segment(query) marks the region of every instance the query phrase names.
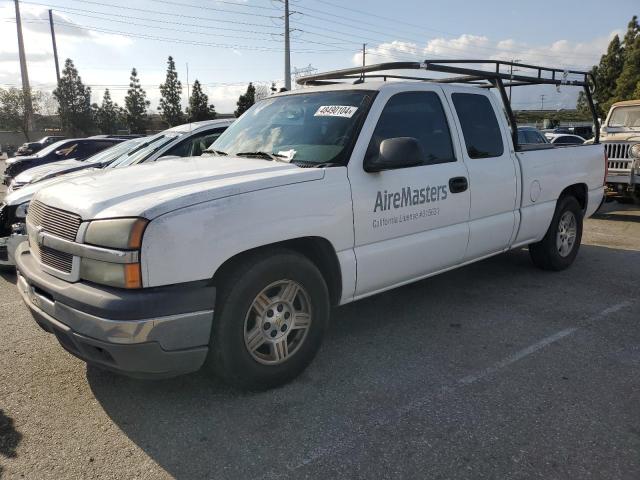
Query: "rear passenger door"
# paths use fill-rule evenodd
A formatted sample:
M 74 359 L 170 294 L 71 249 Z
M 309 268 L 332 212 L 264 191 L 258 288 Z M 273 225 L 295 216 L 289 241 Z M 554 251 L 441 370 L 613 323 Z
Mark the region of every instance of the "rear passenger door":
M 446 89 L 455 115 L 455 121 L 461 134 L 463 158 L 469 173 L 471 200 L 469 224 L 469 243 L 463 260 L 468 261 L 499 252 L 508 248 L 515 233 L 518 185 L 517 180 L 518 171 L 512 154 L 505 121 L 500 122 L 496 114 L 500 110 L 491 93 L 483 91 L 471 92 L 467 89 L 452 87 Z
M 390 86 L 379 92 L 365 123 L 348 167 L 349 180 L 351 184 L 354 214 L 355 252 L 357 263 L 357 277 L 356 296 L 362 296 L 415 280 L 461 262 L 466 248 L 468 237 L 469 191 L 462 184 L 466 181 L 467 173 L 458 144 L 452 136 L 453 128 L 451 112 L 447 109 L 441 86 L 416 84 L 415 91 L 405 92 Z M 399 137 L 411 137 L 417 140 L 422 150 L 423 161 L 422 165 L 370 173 L 364 170 L 364 163 L 369 155 L 378 155 L 381 141 Z M 451 190 L 452 181 L 457 182 Z

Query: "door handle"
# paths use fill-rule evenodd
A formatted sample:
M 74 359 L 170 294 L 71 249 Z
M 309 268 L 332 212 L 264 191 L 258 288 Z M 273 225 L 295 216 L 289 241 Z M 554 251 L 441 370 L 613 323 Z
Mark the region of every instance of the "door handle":
M 449 180 L 449 188 L 451 193 L 460 193 L 466 191 L 468 187 L 468 182 L 466 177 L 454 177 Z

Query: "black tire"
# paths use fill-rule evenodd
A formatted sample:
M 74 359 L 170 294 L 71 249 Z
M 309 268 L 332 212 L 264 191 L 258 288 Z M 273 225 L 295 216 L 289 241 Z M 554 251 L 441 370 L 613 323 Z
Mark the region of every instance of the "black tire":
M 559 199 L 553 218 L 544 238 L 539 242 L 530 245 L 529 250 L 532 261 L 538 267 L 545 270 L 558 271 L 568 268 L 574 261 L 578 253 L 580 246 L 583 228 L 583 212 L 577 200 L 572 196 L 566 196 Z M 556 244 L 558 230 L 560 220 L 566 212 L 572 212 L 575 217 L 576 223 L 576 236 L 571 250 L 566 256 L 562 256 L 559 251 Z
M 218 283 L 217 298 L 207 366 L 213 373 L 227 383 L 244 390 L 262 390 L 275 387 L 288 382 L 300 374 L 311 362 L 317 353 L 329 323 L 330 301 L 327 285 L 318 268 L 307 258 L 296 252 L 284 249 L 277 249 L 249 255 L 237 263 L 223 275 Z M 255 299 L 266 287 L 282 280 L 291 280 L 302 286 L 310 300 L 309 308 L 312 320 L 306 334 L 295 351 L 282 363 L 271 365 L 261 363 L 253 357 L 245 343 L 245 320 Z M 286 336 L 295 333 L 292 329 Z

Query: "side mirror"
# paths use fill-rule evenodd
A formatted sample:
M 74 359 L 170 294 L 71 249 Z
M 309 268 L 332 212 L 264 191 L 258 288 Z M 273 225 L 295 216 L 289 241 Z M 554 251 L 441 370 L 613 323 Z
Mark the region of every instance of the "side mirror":
M 368 172 L 377 172 L 385 170 L 404 168 L 421 165 L 423 165 L 424 153 L 417 139 L 412 137 L 397 137 L 383 140 L 380 145 L 378 152 L 366 157 L 364 164 L 364 170 Z

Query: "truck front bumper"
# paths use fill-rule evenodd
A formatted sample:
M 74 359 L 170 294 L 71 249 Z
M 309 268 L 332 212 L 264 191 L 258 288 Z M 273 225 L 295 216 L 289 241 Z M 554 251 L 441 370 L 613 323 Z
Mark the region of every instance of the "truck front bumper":
M 16 251 L 17 283 L 19 291 L 37 323 L 46 331 L 55 335 L 63 348 L 84 361 L 133 377 L 169 377 L 198 370 L 207 356 L 215 301 L 215 287 L 206 281 L 137 290 L 126 290 L 100 286 L 83 282 L 69 283 L 41 271 L 29 250 L 27 242 L 22 242 Z
M 28 237 L 25 235 L 18 234 L 14 234 L 9 236 L 0 238 L 0 266 L 8 267 L 15 266 L 15 253 L 17 248 L 22 242 L 26 241 Z

